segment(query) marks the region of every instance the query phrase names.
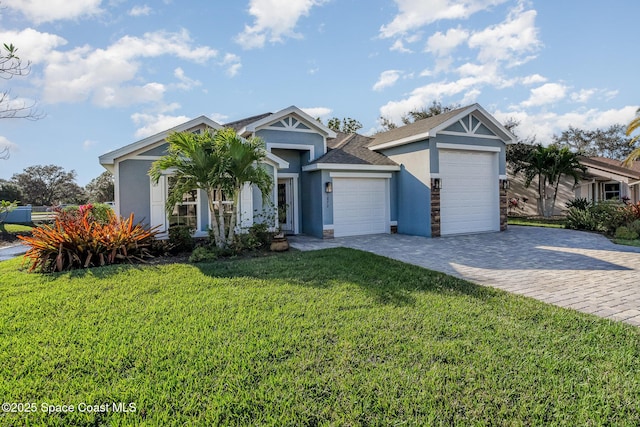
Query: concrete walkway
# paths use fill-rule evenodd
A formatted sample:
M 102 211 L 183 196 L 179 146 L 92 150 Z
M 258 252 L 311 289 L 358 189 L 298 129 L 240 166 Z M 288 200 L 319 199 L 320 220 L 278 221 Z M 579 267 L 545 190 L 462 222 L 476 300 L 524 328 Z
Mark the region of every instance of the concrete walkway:
M 26 253 L 29 247 L 20 243 L 17 244 L 0 248 L 0 261 L 4 261 Z
M 616 245 L 601 235 L 571 230 L 510 226 L 507 232 L 438 238 L 434 239 L 396 234 L 337 238 L 332 240 L 323 240 L 302 236 L 290 236 L 291 247 L 301 250 L 312 250 L 342 246 L 363 250 L 452 275 L 480 284 L 527 296 L 549 303 L 640 326 L 640 248 Z

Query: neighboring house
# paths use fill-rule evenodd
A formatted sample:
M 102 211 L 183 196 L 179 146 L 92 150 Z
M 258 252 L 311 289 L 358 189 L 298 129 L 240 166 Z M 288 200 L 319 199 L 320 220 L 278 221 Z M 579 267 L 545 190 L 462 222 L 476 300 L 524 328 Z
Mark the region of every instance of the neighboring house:
M 555 208 L 554 215 L 565 215 L 568 209 L 565 205 L 571 200 L 577 198 L 585 198 L 590 201 L 595 202 L 606 200 L 627 200 L 631 203 L 638 203 L 640 199 L 640 161 L 636 161 L 631 167 L 624 167 L 621 161 L 602 157 L 586 157 L 580 156 L 580 163 L 586 167 L 586 171 L 576 186 L 572 178 L 563 177 L 560 183 Z M 518 207 L 508 207 L 509 214 L 524 215 L 537 215 L 537 202 L 538 192 L 536 179 L 532 182 L 529 188 L 525 188 L 523 175 L 514 176 L 508 167 L 508 172 L 510 184 L 508 192 L 508 199 L 516 198 L 520 200 Z M 523 199 L 528 200 L 523 204 Z
M 415 235 L 433 236 L 506 230 L 506 179 L 505 144 L 514 142 L 514 137 L 477 103 L 369 137 L 357 134 L 336 133 L 295 106 L 226 124 L 244 137 L 257 136 L 265 141 L 268 153 L 263 166 L 273 175 L 274 187 L 265 201 L 258 190 L 247 185 L 242 191 L 239 209 L 239 225 L 246 227 L 268 215 L 275 205 L 279 211 L 278 220 L 280 228 L 291 235 L 300 233 L 323 238 L 396 232 Z M 179 126 L 100 156 L 100 163 L 115 175 L 115 209 L 121 216 L 133 212 L 137 219 L 150 226 L 159 226 L 163 233 L 173 224 L 186 224 L 194 227 L 196 236 L 205 236 L 210 223 L 205 193 L 199 190 L 186 194 L 183 201 L 168 216 L 164 208 L 168 190 L 173 182 L 169 170 L 156 185 L 147 176 L 152 162 L 167 152 L 165 139 L 170 133 L 183 131 L 200 132 L 207 128 L 218 129 L 224 126 L 202 116 Z

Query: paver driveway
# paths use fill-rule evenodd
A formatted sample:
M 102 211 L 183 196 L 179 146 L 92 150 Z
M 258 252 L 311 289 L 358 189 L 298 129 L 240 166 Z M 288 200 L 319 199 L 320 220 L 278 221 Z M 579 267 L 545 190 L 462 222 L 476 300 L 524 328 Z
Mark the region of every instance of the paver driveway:
M 510 226 L 507 232 L 438 238 L 434 239 L 396 234 L 337 238 L 332 240 L 322 240 L 297 235 L 290 239 L 292 247 L 303 250 L 309 250 L 340 246 L 364 250 L 466 279 L 473 282 L 532 297 L 545 302 L 640 326 L 640 248 L 615 245 L 603 236 L 591 233 L 569 230 L 534 227 Z

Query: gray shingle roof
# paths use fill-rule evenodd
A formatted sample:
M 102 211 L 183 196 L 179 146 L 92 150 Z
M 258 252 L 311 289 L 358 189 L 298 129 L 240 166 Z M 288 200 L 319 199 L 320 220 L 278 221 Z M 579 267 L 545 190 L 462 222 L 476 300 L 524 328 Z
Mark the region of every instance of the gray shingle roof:
M 273 113 L 267 112 L 269 113 L 265 113 L 258 115 L 249 117 L 234 121 L 223 125 L 223 126 L 228 128 L 232 128 L 236 131 L 239 131 L 248 125 L 271 115 Z
M 397 164 L 382 154 L 373 151 L 367 148 L 373 139 L 356 133 L 349 135 L 339 132 L 337 138 L 327 141 L 328 152 L 313 163 L 321 163 L 328 164 L 332 163 L 341 164 L 382 165 L 398 166 Z
M 640 161 L 634 161 L 630 167 L 623 166 L 622 161 L 603 157 L 588 157 L 580 156 L 579 158 L 581 163 L 586 166 L 603 167 L 620 173 L 631 178 L 640 179 Z
M 413 136 L 426 133 L 460 113 L 460 112 L 469 108 L 471 106 L 466 106 L 451 111 L 433 116 L 425 119 L 419 120 L 413 123 L 406 125 L 384 132 L 374 135 L 370 147 L 374 147 L 389 142 L 394 141 Z

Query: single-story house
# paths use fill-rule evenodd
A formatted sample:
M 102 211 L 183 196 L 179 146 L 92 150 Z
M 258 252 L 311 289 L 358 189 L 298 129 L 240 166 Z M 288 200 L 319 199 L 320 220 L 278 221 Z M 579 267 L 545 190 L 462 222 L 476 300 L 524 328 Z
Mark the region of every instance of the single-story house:
M 263 163 L 273 178 L 273 189 L 265 201 L 258 190 L 248 185 L 242 191 L 239 209 L 239 224 L 244 228 L 259 220 L 270 206 L 277 206 L 279 227 L 289 234 L 301 233 L 322 238 L 395 232 L 424 236 L 433 236 L 498 231 L 506 229 L 507 200 L 506 189 L 506 144 L 514 142 L 514 136 L 477 103 L 371 136 L 335 132 L 295 106 L 277 112 L 258 115 L 223 125 L 203 116 L 100 156 L 100 163 L 115 175 L 115 209 L 121 216 L 133 212 L 137 219 L 150 226 L 158 226 L 164 233 L 172 224 L 189 224 L 195 231 L 194 236 L 206 236 L 210 222 L 205 193 L 198 190 L 185 195 L 183 202 L 167 215 L 165 201 L 172 181 L 170 175 L 165 176 L 155 185 L 147 175 L 152 163 L 166 153 L 167 145 L 165 139 L 170 133 L 183 131 L 200 132 L 207 128 L 231 127 L 244 137 L 257 136 L 265 141 L 268 154 Z
M 594 202 L 606 200 L 625 200 L 629 203 L 640 203 L 640 161 L 635 161 L 630 167 L 622 166 L 623 161 L 601 157 L 590 157 L 580 156 L 579 161 L 587 169 L 576 186 L 572 178 L 563 177 L 560 183 L 554 215 L 564 215 L 567 211 L 566 203 L 576 198 L 585 198 L 589 201 Z M 522 174 L 515 176 L 507 167 L 510 186 L 508 193 L 508 199 L 518 198 L 521 202 L 524 198 L 527 203 L 519 203 L 517 207 L 509 205 L 509 213 L 520 215 L 537 215 L 537 185 L 535 180 L 529 188 L 525 188 Z

